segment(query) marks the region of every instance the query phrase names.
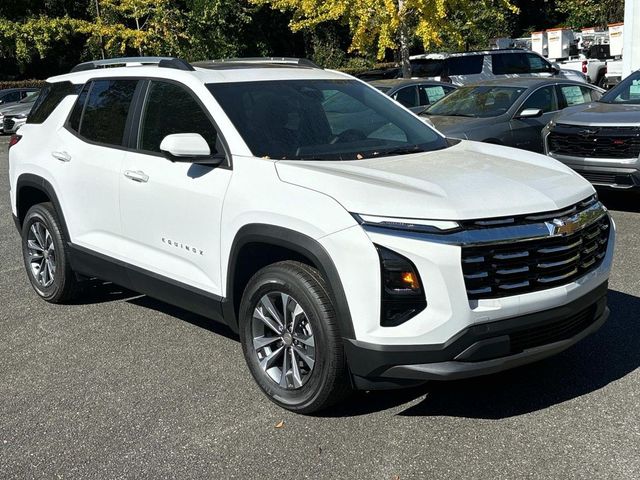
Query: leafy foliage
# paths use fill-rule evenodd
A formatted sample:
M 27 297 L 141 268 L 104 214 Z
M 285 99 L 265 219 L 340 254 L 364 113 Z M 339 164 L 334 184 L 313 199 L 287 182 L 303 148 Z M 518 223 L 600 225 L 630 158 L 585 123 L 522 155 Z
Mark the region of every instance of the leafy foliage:
M 558 0 L 557 7 L 559 12 L 566 14 L 567 18 L 565 22 L 567 26 L 577 29 L 594 26 L 604 27 L 608 24 L 623 21 L 624 15 L 624 0 Z

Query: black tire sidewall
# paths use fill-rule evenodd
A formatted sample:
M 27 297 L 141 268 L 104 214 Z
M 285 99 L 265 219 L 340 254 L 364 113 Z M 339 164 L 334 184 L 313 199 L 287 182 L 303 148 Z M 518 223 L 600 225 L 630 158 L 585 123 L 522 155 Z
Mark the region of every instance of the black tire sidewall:
M 41 204 L 34 206 L 28 211 L 22 226 L 22 248 L 23 258 L 28 277 L 33 288 L 39 296 L 48 301 L 55 302 L 62 294 L 66 280 L 67 268 L 67 261 L 64 242 L 59 224 L 54 216 L 45 205 Z M 28 247 L 27 246 L 29 232 L 31 225 L 36 222 L 40 222 L 44 224 L 52 238 L 55 250 L 56 270 L 54 277 L 54 282 L 48 287 L 42 287 L 34 276 L 29 263 Z
M 322 300 L 311 290 L 301 285 L 295 274 L 277 266 L 271 266 L 258 273 L 250 282 L 243 296 L 239 314 L 240 334 L 244 355 L 253 377 L 263 391 L 272 401 L 285 408 L 296 411 L 314 410 L 313 406 L 326 391 L 332 387 L 328 384 L 333 380 L 329 374 L 335 361 L 335 345 L 331 339 L 326 327 L 327 316 L 322 307 Z M 313 330 L 316 356 L 312 375 L 301 388 L 288 390 L 280 387 L 262 371 L 253 347 L 252 322 L 253 311 L 260 300 L 265 294 L 276 291 L 283 292 L 292 296 L 304 310 Z

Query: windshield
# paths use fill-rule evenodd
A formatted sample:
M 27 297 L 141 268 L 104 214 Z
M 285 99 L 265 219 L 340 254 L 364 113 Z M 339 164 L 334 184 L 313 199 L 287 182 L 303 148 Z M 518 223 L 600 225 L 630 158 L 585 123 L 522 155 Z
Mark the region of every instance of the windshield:
M 477 86 L 473 87 L 463 87 L 458 89 L 431 106 L 424 114 L 429 115 L 457 116 L 474 117 L 493 117 L 501 115 L 507 112 L 516 100 L 525 92 L 526 88 L 509 87 L 495 86 Z
M 604 103 L 625 104 L 640 104 L 640 72 L 636 72 L 628 77 L 615 87 L 603 95 L 599 101 Z
M 276 159 L 311 160 L 354 160 L 447 148 L 446 140 L 412 114 L 400 107 L 388 97 L 358 81 L 350 80 L 283 80 L 209 84 L 208 87 L 252 152 L 254 156 Z
M 19 103 L 29 103 L 36 102 L 34 101 L 38 98 L 40 91 L 35 91 L 37 92 L 31 92 L 27 93 L 26 97 L 22 99 Z

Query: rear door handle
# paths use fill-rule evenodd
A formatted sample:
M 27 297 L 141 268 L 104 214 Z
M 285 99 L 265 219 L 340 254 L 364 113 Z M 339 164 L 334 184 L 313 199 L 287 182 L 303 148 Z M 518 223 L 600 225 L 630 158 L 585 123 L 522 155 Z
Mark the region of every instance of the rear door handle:
M 126 177 L 134 181 L 142 183 L 146 183 L 149 179 L 149 176 L 147 175 L 142 171 L 134 171 L 128 170 L 124 172 L 125 177 Z
M 60 161 L 65 162 L 70 162 L 71 160 L 71 155 L 65 151 L 55 151 L 50 154 L 54 157 L 54 158 Z

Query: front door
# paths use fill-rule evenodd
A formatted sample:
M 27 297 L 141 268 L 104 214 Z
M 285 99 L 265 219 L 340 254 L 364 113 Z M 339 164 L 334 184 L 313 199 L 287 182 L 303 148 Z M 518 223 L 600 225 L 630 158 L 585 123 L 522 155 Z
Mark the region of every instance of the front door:
M 177 133 L 199 133 L 206 139 L 212 152 L 221 151 L 222 145 L 212 121 L 192 92 L 180 84 L 153 79 L 148 84 L 140 118 L 136 149 L 126 154 L 120 179 L 120 204 L 123 233 L 128 246 L 127 262 L 154 273 L 220 296 L 222 289 L 220 275 L 220 221 L 224 197 L 232 172 L 227 164 L 216 167 L 169 161 L 160 151 L 160 143 L 166 135 Z
M 510 132 L 512 141 L 510 146 L 541 153 L 543 152 L 543 146 L 541 136 L 543 128 L 553 117 L 557 113 L 558 105 L 554 85 L 550 85 L 540 88 L 531 94 L 522 105 L 510 123 Z M 542 116 L 534 118 L 518 118 L 519 114 L 526 109 L 539 109 L 543 112 Z

